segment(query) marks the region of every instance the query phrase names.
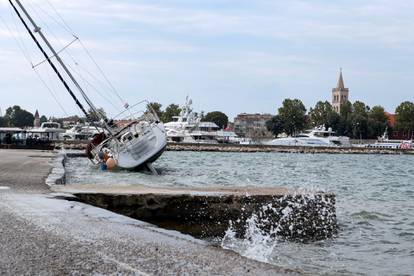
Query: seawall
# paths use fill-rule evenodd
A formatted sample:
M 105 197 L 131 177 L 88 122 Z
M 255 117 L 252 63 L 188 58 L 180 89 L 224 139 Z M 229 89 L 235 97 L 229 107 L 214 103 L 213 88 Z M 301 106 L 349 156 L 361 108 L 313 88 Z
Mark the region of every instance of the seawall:
M 166 150 L 169 151 L 193 151 L 216 152 L 243 152 L 247 153 L 258 152 L 267 152 L 290 153 L 307 153 L 316 154 L 320 153 L 325 154 L 398 154 L 414 154 L 414 149 L 409 150 L 401 149 L 368 148 L 362 147 L 350 147 L 346 148 L 334 147 L 311 147 L 289 146 L 254 145 L 224 144 L 205 144 L 183 143 L 168 143 Z M 78 150 L 82 150 L 86 148 L 86 144 L 78 141 L 75 142 L 69 141 L 55 143 L 55 148 L 59 149 L 61 148 Z

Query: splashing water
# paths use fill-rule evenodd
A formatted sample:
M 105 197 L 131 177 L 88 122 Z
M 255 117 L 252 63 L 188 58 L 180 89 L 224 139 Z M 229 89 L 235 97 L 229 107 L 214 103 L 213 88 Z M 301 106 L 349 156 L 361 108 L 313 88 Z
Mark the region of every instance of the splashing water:
M 226 232 L 221 242 L 221 246 L 226 249 L 229 249 L 234 251 L 239 252 L 244 256 L 253 259 L 264 262 L 268 262 L 270 256 L 274 248 L 277 244 L 277 240 L 274 232 L 270 233 L 264 231 L 258 226 L 264 222 L 259 220 L 257 215 L 253 214 L 246 222 L 246 233 L 244 238 L 237 238 L 236 232 L 233 227 L 231 221 L 230 224 L 231 224 L 229 228 Z
M 293 189 L 302 189 L 306 191 L 327 191 L 336 193 L 336 211 L 340 229 L 337 237 L 318 242 L 298 243 L 279 239 L 276 232 L 270 235 L 260 229 L 260 214 L 250 217 L 246 224 L 247 236 L 243 239 L 238 238 L 234 228 L 230 227 L 221 243 L 223 247 L 233 250 L 247 257 L 285 267 L 299 270 L 312 274 L 347 275 L 363 274 L 380 275 L 412 275 L 414 270 L 414 216 L 414 156 L 402 155 L 362 155 L 314 154 L 250 153 L 182 152 L 166 152 L 154 165 L 162 174 L 156 177 L 150 175 L 126 172 L 111 173 L 98 171 L 90 166 L 86 159 L 78 159 L 68 160 L 67 183 L 93 183 L 114 185 L 119 184 L 137 184 L 155 186 L 196 187 L 227 186 L 287 187 Z

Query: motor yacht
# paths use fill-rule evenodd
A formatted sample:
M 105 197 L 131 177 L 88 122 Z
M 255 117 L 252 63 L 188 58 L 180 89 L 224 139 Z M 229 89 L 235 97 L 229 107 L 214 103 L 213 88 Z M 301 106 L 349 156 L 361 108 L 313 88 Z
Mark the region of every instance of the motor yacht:
M 270 141 L 266 143 L 266 145 L 285 146 L 297 146 L 320 147 L 350 147 L 351 145 L 349 137 L 343 136 L 336 136 L 334 131 L 330 128 L 326 129 L 325 127 L 317 127 L 294 136 L 279 138 Z
M 181 108 L 181 112 L 179 116 L 174 116 L 172 121 L 164 124 L 165 130 L 167 135 L 167 139 L 169 142 L 186 143 L 196 143 L 213 144 L 217 144 L 220 139 L 218 132 L 220 128 L 215 123 L 211 122 L 201 122 L 201 118 L 197 114 L 192 111 L 192 100 L 187 96 L 186 102 Z

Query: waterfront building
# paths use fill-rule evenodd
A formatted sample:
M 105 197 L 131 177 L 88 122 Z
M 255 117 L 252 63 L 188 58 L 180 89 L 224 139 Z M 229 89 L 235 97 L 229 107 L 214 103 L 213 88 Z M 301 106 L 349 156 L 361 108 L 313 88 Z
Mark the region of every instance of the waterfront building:
M 389 137 L 390 139 L 405 140 L 409 140 L 413 139 L 414 135 L 414 132 L 411 133 L 407 131 L 399 130 L 396 127 L 397 120 L 396 118 L 396 114 L 388 113 L 390 112 L 385 112 L 385 115 L 387 118 L 388 125 L 391 129 L 392 130 L 390 134 L 389 132 Z
M 40 118 L 38 110 L 36 110 L 34 117 L 34 121 L 33 126 L 36 128 L 40 127 Z
M 75 115 L 76 116 L 71 116 L 59 119 L 60 122 L 62 122 L 62 126 L 64 129 L 68 129 L 73 127 L 74 126 L 78 125 L 80 123 L 80 119 L 79 117 Z
M 336 87 L 332 89 L 332 107 L 335 112 L 340 113 L 341 109 L 341 105 L 347 102 L 349 98 L 349 89 L 345 87 L 342 73 L 342 69 L 340 69 L 340 72 L 338 82 Z
M 272 118 L 272 114 L 251 114 L 244 113 L 238 114 L 234 121 L 234 131 L 237 135 L 241 137 L 254 138 L 268 138 L 272 137 L 272 133 L 267 130 L 266 126 L 266 122 Z

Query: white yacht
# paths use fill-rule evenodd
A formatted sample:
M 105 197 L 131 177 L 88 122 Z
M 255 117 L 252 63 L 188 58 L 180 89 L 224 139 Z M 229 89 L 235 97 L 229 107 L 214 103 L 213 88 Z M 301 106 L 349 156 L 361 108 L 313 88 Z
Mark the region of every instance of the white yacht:
M 27 137 L 38 139 L 44 139 L 48 140 L 53 141 L 59 140 L 62 133 L 65 133 L 65 130 L 61 128 L 61 127 L 60 123 L 48 121 L 50 122 L 43 122 L 40 127 L 36 128 L 27 129 L 26 133 Z
M 89 140 L 91 139 L 100 133 L 104 132 L 104 129 L 100 127 L 90 126 L 92 125 L 86 125 L 78 124 L 67 130 L 65 132 L 60 135 L 60 139 L 63 140 L 69 140 L 73 141 L 76 140 Z
M 297 146 L 320 147 L 351 147 L 349 137 L 343 136 L 336 136 L 334 131 L 331 128 L 327 129 L 324 127 L 317 127 L 294 136 L 282 138 L 278 138 L 266 143 L 266 145 L 287 146 Z
M 181 114 L 178 116 L 174 116 L 172 121 L 164 124 L 167 136 L 167 140 L 171 142 L 194 143 L 217 144 L 219 139 L 219 135 L 218 132 L 220 128 L 213 122 L 201 122 L 201 118 L 191 110 L 192 100 L 187 96 L 185 105 L 181 109 Z
M 166 146 L 166 137 L 164 127 L 153 110 L 145 112 L 140 109 L 139 111 L 132 109 L 142 103 L 149 104 L 145 101 L 142 101 L 132 106 L 125 102 L 116 91 L 105 75 L 102 75 L 108 83 L 112 91 L 122 103 L 124 109 L 116 117 L 127 114 L 126 119 L 130 120 L 129 124 L 121 128 L 117 127 L 101 113 L 99 111 L 80 84 L 75 78 L 72 72 L 63 60 L 61 52 L 65 51 L 74 43 L 80 42 L 79 38 L 76 34 L 72 33 L 74 40 L 57 52 L 45 35 L 42 28 L 38 26 L 34 20 L 25 8 L 20 0 L 10 0 L 9 3 L 31 38 L 41 53 L 45 60 L 38 64 L 44 63 L 48 64 L 72 99 L 89 121 L 93 121 L 95 116 L 99 119 L 105 131 L 102 132 L 95 136 L 89 144 L 86 150 L 87 154 L 91 161 L 102 165 L 105 161 L 108 166 L 112 168 L 116 167 L 133 170 L 145 166 L 151 169 L 151 163 L 157 159 L 163 152 Z M 102 71 L 88 52 L 87 54 L 96 66 L 98 70 Z M 111 157 L 105 160 L 102 156 Z M 88 112 L 86 106 L 92 111 Z

